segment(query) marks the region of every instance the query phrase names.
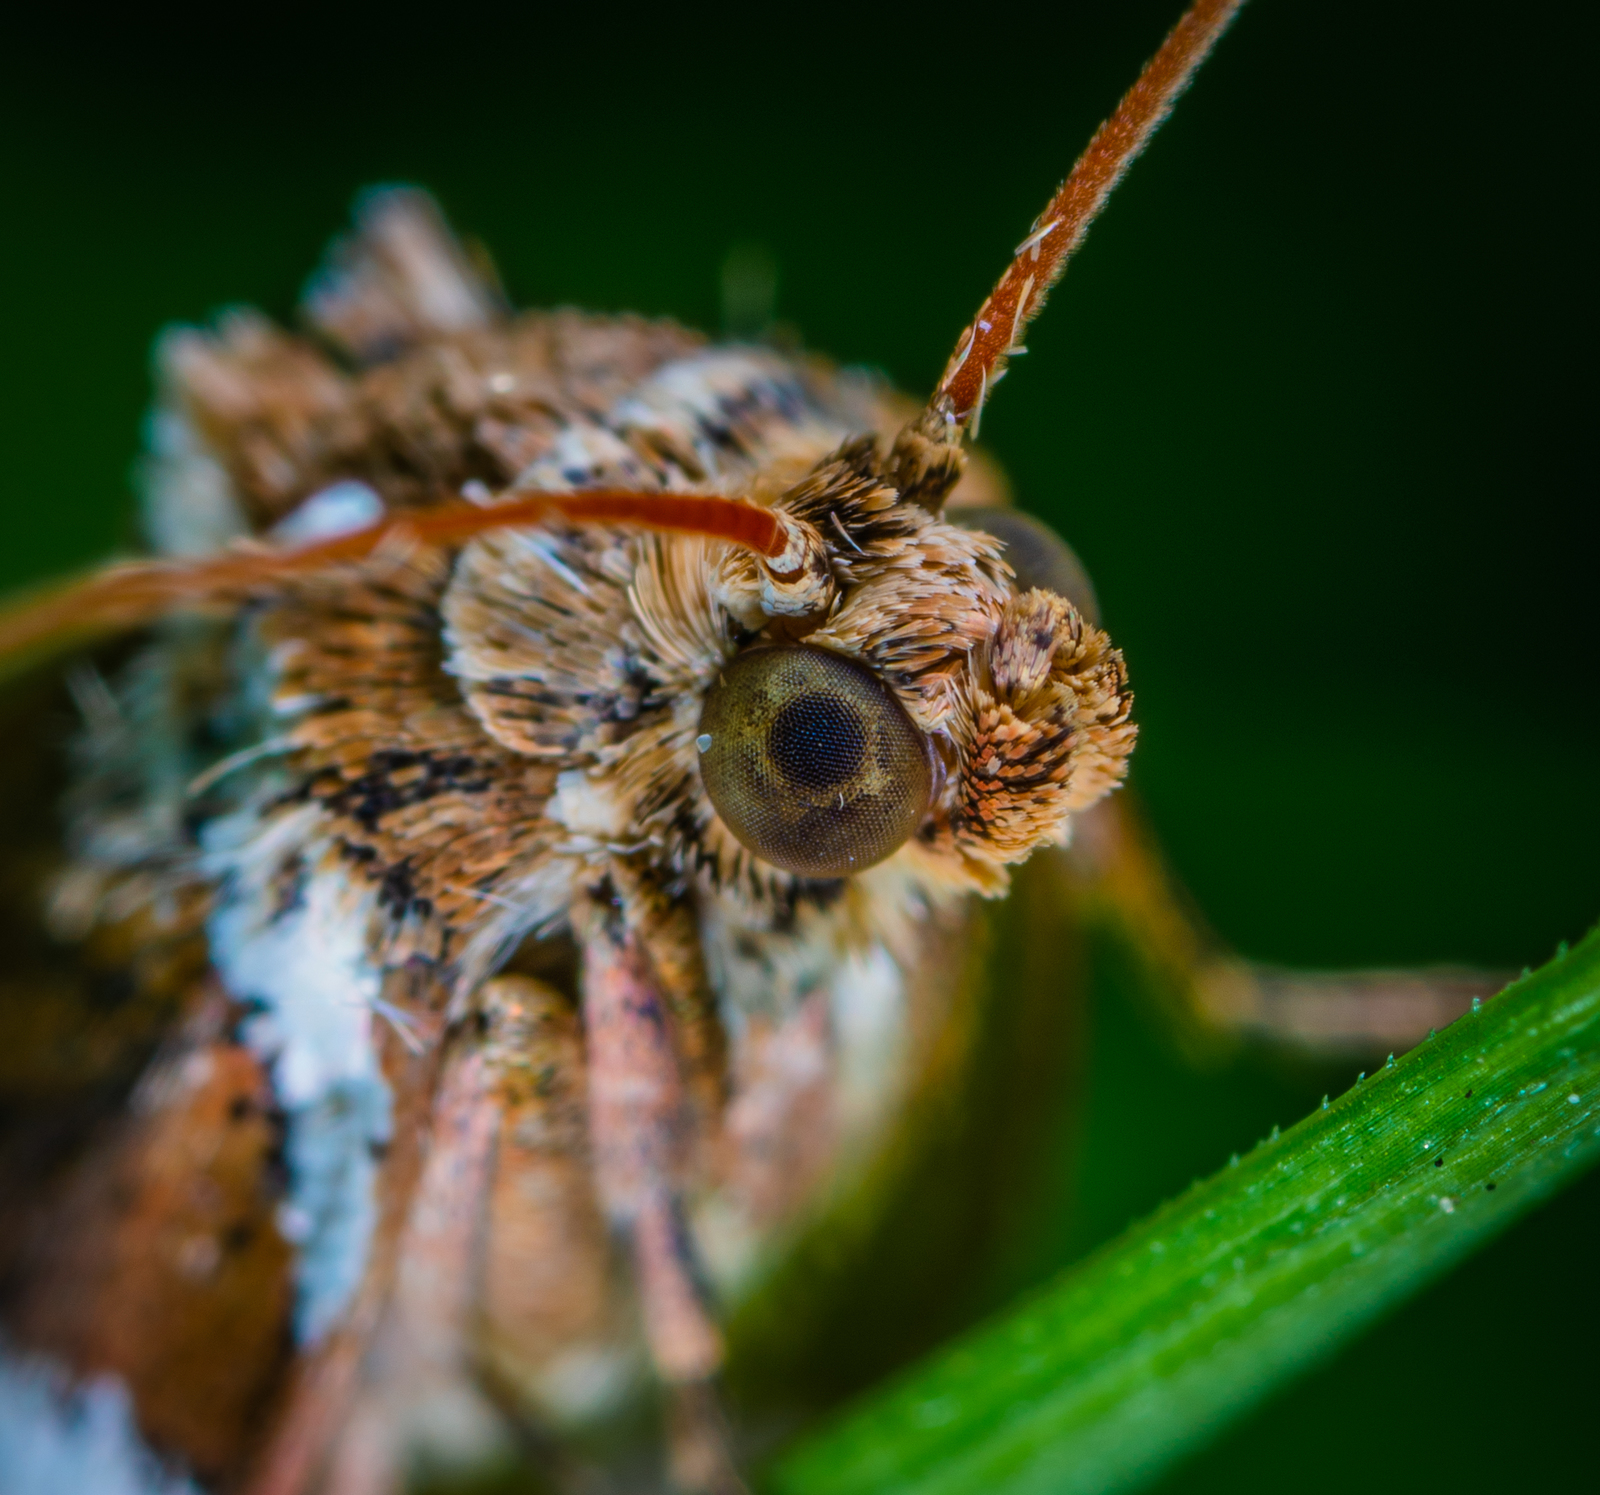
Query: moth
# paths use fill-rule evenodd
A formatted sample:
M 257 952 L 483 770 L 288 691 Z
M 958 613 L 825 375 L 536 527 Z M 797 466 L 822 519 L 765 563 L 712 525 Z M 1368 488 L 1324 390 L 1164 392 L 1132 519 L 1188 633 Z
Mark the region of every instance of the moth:
M 666 322 L 509 310 L 493 276 L 416 191 L 372 193 L 307 288 L 304 335 L 244 312 L 164 341 L 144 519 L 154 555 L 18 603 L 0 617 L 0 658 L 18 665 L 134 627 L 147 631 L 118 661 L 68 672 L 82 722 L 66 796 L 66 858 L 38 876 L 54 941 L 14 1047 L 31 1074 L 74 1033 L 98 1044 L 8 1143 L 0 1450 L 42 1490 L 223 1488 L 272 1495 L 397 1490 L 428 1470 L 474 1468 L 531 1448 L 559 1486 L 631 1488 L 658 1478 L 609 1456 L 639 1407 L 658 1409 L 665 1480 L 679 1491 L 735 1491 L 759 1433 L 730 1422 L 717 1394 L 730 1332 L 783 1282 L 786 1264 L 916 1156 L 931 1100 L 963 1089 L 986 1014 L 967 976 L 989 899 L 1111 905 L 1193 1022 L 1359 1044 L 1407 1036 L 1452 1016 L 1474 988 L 1373 976 L 1328 983 L 1259 970 L 1214 949 L 1188 917 L 1115 790 L 1135 742 L 1128 677 L 1071 550 L 1005 503 L 1003 480 L 965 445 L 1069 254 L 1238 7 L 1196 0 L 1023 239 L 923 405 L 821 359 L 758 345 L 716 345 Z

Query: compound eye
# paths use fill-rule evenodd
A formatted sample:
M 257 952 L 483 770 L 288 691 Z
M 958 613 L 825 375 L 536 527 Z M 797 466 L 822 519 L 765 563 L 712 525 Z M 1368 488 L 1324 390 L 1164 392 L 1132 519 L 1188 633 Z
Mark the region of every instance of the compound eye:
M 1005 545 L 1004 559 L 1014 569 L 1018 591 L 1040 588 L 1070 600 L 1084 618 L 1098 626 L 1100 619 L 1097 599 L 1086 569 L 1071 548 L 1044 522 L 1019 510 L 989 507 L 973 507 L 946 510 L 947 520 L 964 528 L 988 533 Z
M 803 877 L 832 878 L 859 872 L 888 856 L 907 840 L 925 815 L 933 786 L 930 747 L 898 701 L 876 676 L 852 660 L 809 645 L 751 649 L 730 661 L 706 696 L 700 721 L 700 767 L 707 794 L 726 826 L 744 846 L 779 868 Z

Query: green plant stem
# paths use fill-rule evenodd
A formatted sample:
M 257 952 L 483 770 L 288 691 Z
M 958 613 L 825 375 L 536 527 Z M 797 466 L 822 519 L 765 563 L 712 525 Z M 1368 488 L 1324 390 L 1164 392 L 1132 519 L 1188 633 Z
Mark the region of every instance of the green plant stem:
M 1322 1358 L 1578 1174 L 1600 1154 L 1600 935 L 1600 931 L 1294 1126 L 1188 1191 L 1007 1315 L 961 1339 L 790 1452 L 773 1470 L 768 1487 L 785 1495 L 909 1492 L 925 1495 L 1114 1491 L 1141 1485 L 1313 1362 Z

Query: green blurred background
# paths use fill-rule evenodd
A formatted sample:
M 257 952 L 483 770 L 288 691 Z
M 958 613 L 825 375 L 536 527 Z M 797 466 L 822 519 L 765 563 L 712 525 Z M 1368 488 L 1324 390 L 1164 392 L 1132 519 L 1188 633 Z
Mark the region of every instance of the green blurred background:
M 1592 7 L 1254 1 L 1092 235 L 984 421 L 984 443 L 1087 560 L 1134 677 L 1143 736 L 1133 777 L 1174 862 L 1219 932 L 1252 956 L 1308 966 L 1414 962 L 1537 963 L 1600 916 L 1600 608 L 1594 471 Z M 960 328 L 1082 143 L 1176 15 L 1176 0 L 1108 0 L 1050 8 L 755 9 L 722 13 L 452 9 L 367 15 L 256 8 L 179 24 L 152 14 L 35 16 L 0 56 L 0 158 L 5 195 L 0 585 L 57 572 L 131 543 L 130 486 L 154 330 L 244 300 L 284 315 L 359 185 L 405 179 L 433 187 L 458 225 L 491 245 L 515 299 L 717 320 L 718 269 L 733 245 L 762 245 L 780 266 L 779 315 L 813 346 L 925 392 Z M 1410 1489 L 1589 1477 L 1600 1313 L 1600 1176 L 1590 1178 L 1168 1479 L 1167 1491 Z M 1257 1055 L 1203 1076 L 1186 1069 L 1143 1013 L 1107 989 L 1097 996 L 1088 1080 L 1055 1153 L 1062 1200 L 1016 1252 L 1014 1283 L 1058 1266 L 1315 1102 L 1329 1076 Z

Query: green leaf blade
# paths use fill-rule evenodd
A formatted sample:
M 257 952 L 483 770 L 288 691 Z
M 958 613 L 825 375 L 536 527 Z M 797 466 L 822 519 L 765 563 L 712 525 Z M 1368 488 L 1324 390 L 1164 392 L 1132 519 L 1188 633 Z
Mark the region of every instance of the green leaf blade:
M 1170 1203 L 1007 1316 L 965 1337 L 785 1457 L 770 1483 L 785 1495 L 902 1491 L 919 1495 L 1110 1491 L 1139 1485 L 1457 1262 L 1600 1157 L 1600 930 L 1584 942 L 1290 1129 Z

